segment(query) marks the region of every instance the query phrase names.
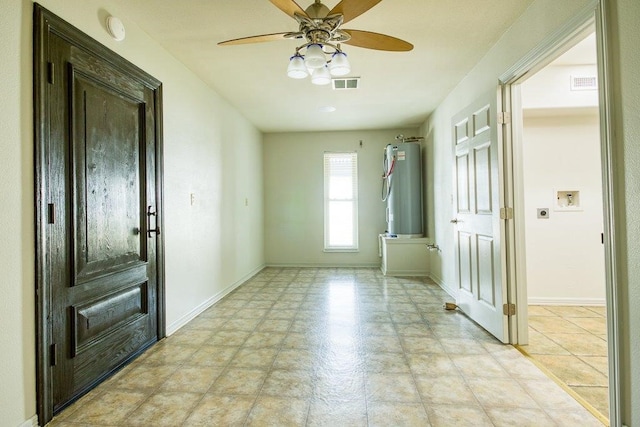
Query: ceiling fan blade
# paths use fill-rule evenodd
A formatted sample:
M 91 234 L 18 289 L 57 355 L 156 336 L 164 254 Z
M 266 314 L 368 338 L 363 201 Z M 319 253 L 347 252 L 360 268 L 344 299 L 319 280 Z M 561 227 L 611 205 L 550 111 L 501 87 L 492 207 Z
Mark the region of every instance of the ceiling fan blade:
M 364 48 L 387 51 L 409 51 L 413 49 L 413 45 L 405 41 L 388 35 L 365 31 L 357 30 L 345 29 L 341 30 L 351 35 L 351 39 L 342 43 Z
M 278 33 L 259 35 L 246 37 L 224 41 L 217 43 L 221 46 L 246 44 L 265 42 L 281 40 L 288 39 L 292 33 L 288 32 Z
M 362 14 L 378 4 L 382 0 L 342 0 L 330 11 L 329 15 L 338 14 L 342 14 L 344 18 L 343 23 L 351 20 Z
M 293 0 L 270 0 L 272 4 L 273 4 L 281 10 L 291 17 L 295 19 L 295 15 L 296 13 L 303 16 L 307 17 L 307 13 Z

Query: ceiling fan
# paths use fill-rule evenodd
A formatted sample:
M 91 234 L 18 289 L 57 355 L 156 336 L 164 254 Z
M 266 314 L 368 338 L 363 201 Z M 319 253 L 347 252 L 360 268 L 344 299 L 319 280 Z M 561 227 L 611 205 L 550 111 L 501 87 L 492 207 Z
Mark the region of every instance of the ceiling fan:
M 285 32 L 251 36 L 219 42 L 221 46 L 255 43 L 289 39 L 304 39 L 305 43 L 297 48 L 289 63 L 288 76 L 294 78 L 303 78 L 311 74 L 313 84 L 329 84 L 332 76 L 347 75 L 350 71 L 350 66 L 341 47 L 342 43 L 358 47 L 386 51 L 411 51 L 414 45 L 403 40 L 388 35 L 366 31 L 340 28 L 342 24 L 354 19 L 378 4 L 382 0 L 342 0 L 331 10 L 319 0 L 317 0 L 304 11 L 294 0 L 269 0 L 277 7 L 298 22 L 300 29 L 296 32 Z M 331 55 L 330 60 L 326 59 L 325 55 Z M 305 54 L 300 53 L 304 48 Z

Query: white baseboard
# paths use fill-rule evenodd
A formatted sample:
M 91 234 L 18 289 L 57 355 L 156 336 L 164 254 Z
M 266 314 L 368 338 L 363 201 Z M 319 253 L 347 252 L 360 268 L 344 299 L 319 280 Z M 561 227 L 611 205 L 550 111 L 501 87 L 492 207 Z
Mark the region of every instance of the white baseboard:
M 166 334 L 169 336 L 176 332 L 214 304 L 219 301 L 231 292 L 254 276 L 266 267 L 262 265 L 221 291 L 206 300 L 197 306 L 180 318 L 166 327 Z
M 34 416 L 20 424 L 18 427 L 39 427 L 37 414 L 36 416 L 35 414 Z
M 408 277 L 427 277 L 430 275 L 423 270 L 388 270 L 385 272 L 384 270 L 382 271 L 385 276 Z
M 455 300 L 457 297 L 457 292 L 453 289 L 445 285 L 444 281 L 439 277 L 429 273 L 428 277 L 432 280 L 443 290 L 450 296 Z
M 278 263 L 268 263 L 265 267 L 276 268 L 379 268 L 381 264 L 377 263 L 346 264 L 342 265 L 334 264 L 327 264 L 305 263 L 282 264 Z
M 606 306 L 606 300 L 603 298 L 556 298 L 534 297 L 529 297 L 527 301 L 529 305 L 535 305 L 570 306 Z
M 606 300 L 603 298 L 553 298 L 532 297 L 528 298 L 528 305 L 548 305 L 563 306 L 561 305 L 570 306 L 606 306 Z M 437 284 L 454 299 L 456 298 L 456 290 L 448 287 L 440 277 L 430 274 L 429 278 Z

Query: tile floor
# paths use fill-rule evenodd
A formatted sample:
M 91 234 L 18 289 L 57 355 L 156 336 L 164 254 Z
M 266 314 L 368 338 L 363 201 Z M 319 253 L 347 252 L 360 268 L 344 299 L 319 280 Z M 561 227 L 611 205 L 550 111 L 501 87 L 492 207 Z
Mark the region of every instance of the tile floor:
M 529 332 L 530 344 L 522 347 L 526 352 L 602 414 L 606 419 L 609 415 L 608 374 L 606 328 L 606 307 L 558 306 L 533 306 L 529 307 Z
M 49 425 L 61 427 L 82 426 L 319 426 L 598 426 L 602 424 L 512 346 L 502 345 L 458 311 L 445 312 L 441 304 L 450 299 L 439 287 L 423 278 L 395 278 L 382 276 L 378 269 L 358 269 L 268 268 L 156 346 L 57 416 Z

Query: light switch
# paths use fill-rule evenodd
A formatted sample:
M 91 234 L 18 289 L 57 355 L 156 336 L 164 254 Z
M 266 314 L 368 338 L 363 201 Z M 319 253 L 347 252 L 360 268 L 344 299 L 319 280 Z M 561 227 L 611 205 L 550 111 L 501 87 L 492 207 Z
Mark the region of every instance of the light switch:
M 196 200 L 195 193 L 190 193 L 190 205 L 193 206 L 195 205 Z

